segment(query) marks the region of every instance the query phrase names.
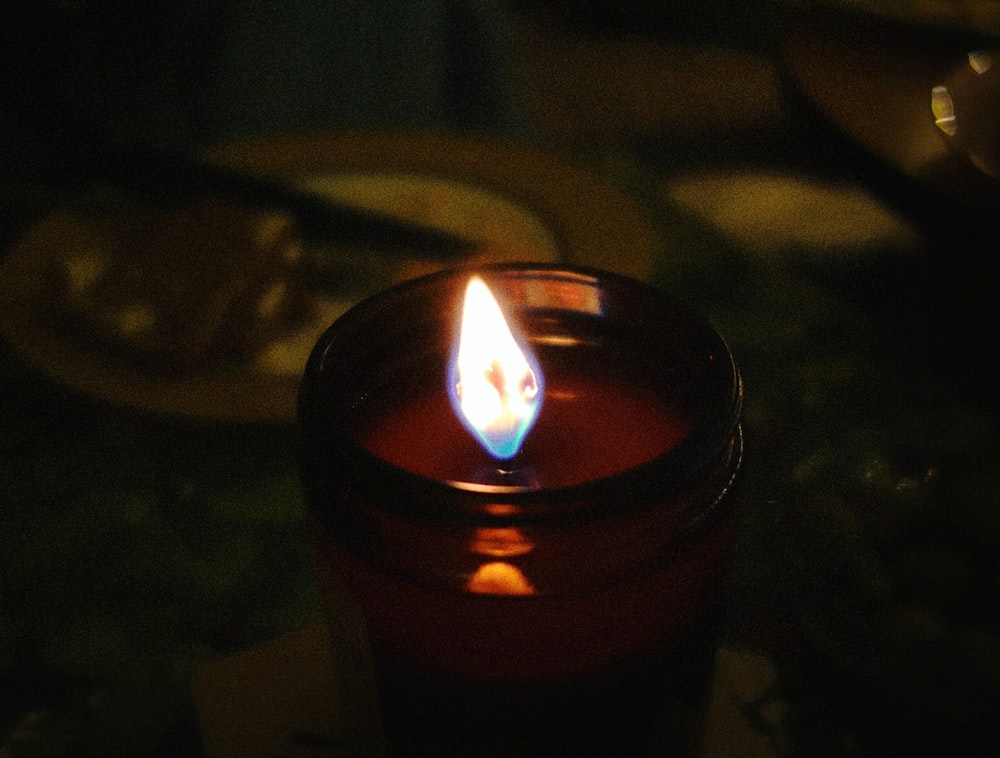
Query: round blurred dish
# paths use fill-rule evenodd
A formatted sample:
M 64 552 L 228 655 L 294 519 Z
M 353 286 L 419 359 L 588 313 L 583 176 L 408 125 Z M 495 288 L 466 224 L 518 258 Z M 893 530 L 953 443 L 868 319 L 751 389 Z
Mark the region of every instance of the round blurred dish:
M 115 403 L 159 414 L 210 420 L 293 422 L 299 376 L 309 350 L 323 329 L 354 302 L 398 281 L 451 263 L 332 247 L 319 251 L 335 274 L 335 287 L 313 288 L 296 266 L 294 224 L 286 218 L 251 213 L 226 205 L 156 211 L 117 190 L 98 187 L 39 222 L 14 244 L 0 265 L 0 332 L 29 366 L 81 392 Z M 578 166 L 536 149 L 486 138 L 359 134 L 282 137 L 230 144 L 208 152 L 205 160 L 264 176 L 280 178 L 344 202 L 459 234 L 478 243 L 476 254 L 456 262 L 561 261 L 648 278 L 658 241 L 648 219 L 630 198 Z M 205 225 L 209 242 L 188 250 L 176 229 L 196 230 Z M 174 331 L 141 331 L 162 318 Z M 246 320 L 266 320 L 247 330 Z M 120 278 L 103 280 L 112 269 Z

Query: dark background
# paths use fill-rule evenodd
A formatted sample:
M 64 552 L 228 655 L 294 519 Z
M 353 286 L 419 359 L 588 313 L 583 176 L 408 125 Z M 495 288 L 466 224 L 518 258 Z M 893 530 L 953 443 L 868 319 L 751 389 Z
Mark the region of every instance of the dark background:
M 30 227 L 100 177 L 113 177 L 147 146 L 192 152 L 237 137 L 294 131 L 388 129 L 482 135 L 531 142 L 579 163 L 636 198 L 664 236 L 655 281 L 707 313 L 732 344 L 747 382 L 748 496 L 724 643 L 762 656 L 774 671 L 767 690 L 741 705 L 748 722 L 767 747 L 779 755 L 993 754 L 1000 715 L 1000 510 L 997 469 L 995 291 L 996 220 L 882 161 L 819 110 L 788 73 L 782 42 L 808 21 L 846 39 L 899 40 L 915 49 L 989 47 L 994 31 L 873 17 L 830 5 L 775 2 L 612 2 L 373 4 L 302 3 L 295 18 L 286 6 L 226 1 L 12 0 L 0 13 L 0 239 L 6 251 Z M 196 664 L 299 627 L 318 613 L 295 473 L 295 431 L 287 426 L 216 427 L 147 417 L 79 395 L 36 373 L 4 343 L 0 359 L 0 734 L 13 752 L 30 721 L 34 755 L 189 754 L 201 745 L 185 682 Z M 776 224 L 794 229 L 779 251 L 728 234 L 710 211 L 680 204 L 671 189 L 701 174 L 716 176 L 788 180 Z M 847 213 L 827 190 L 854 192 L 910 230 L 905 236 L 837 238 L 804 233 Z M 767 208 L 761 195 L 739 199 L 747 219 Z

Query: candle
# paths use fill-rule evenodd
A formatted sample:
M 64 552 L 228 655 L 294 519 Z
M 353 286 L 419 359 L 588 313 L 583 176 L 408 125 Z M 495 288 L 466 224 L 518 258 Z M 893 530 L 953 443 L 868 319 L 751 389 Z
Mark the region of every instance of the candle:
M 501 372 L 531 394 L 533 381 L 541 391 L 534 420 L 507 424 L 524 438 L 497 451 L 451 405 L 472 392 L 455 370 L 455 333 L 470 272 L 452 271 L 404 284 L 354 308 L 323 335 L 310 357 L 300 392 L 303 482 L 318 524 L 320 560 L 348 583 L 367 619 L 391 738 L 401 753 L 453 751 L 475 756 L 474 743 L 538 754 L 560 754 L 602 744 L 618 754 L 641 751 L 650 714 L 668 701 L 695 709 L 710 669 L 714 640 L 711 634 L 730 547 L 734 484 L 740 463 L 741 382 L 725 343 L 709 325 L 655 288 L 599 271 L 507 265 L 479 272 L 505 308 L 517 344 L 529 351 L 524 365 Z M 500 415 L 507 419 L 519 401 L 509 398 Z M 486 372 L 497 392 L 504 382 L 489 368 Z

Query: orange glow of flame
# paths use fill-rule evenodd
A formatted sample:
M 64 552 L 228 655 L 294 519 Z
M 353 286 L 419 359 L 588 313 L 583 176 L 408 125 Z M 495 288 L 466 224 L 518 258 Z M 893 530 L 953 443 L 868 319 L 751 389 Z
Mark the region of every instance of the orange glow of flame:
M 473 276 L 467 284 L 457 344 L 449 379 L 449 393 L 457 415 L 493 457 L 506 460 L 517 454 L 525 437 L 536 419 L 542 400 L 542 376 L 532 356 L 515 336 L 494 296 L 481 278 Z
M 512 527 L 502 527 L 500 528 L 477 528 L 470 546 L 474 553 L 496 557 L 510 557 L 524 555 L 534 550 L 534 543 L 527 539 L 520 530 Z
M 517 567 L 504 561 L 495 561 L 482 564 L 468 579 L 466 586 L 469 591 L 479 594 L 504 595 L 531 595 L 535 593 L 534 587 Z

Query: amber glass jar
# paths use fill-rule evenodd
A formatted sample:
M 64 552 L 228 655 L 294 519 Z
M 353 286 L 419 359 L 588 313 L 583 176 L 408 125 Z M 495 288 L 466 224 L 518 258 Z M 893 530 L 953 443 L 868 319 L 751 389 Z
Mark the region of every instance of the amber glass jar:
M 535 356 L 544 376 L 544 399 L 537 423 L 513 461 L 494 462 L 461 425 L 449 404 L 446 385 L 462 292 L 472 271 L 457 269 L 408 282 L 359 304 L 330 327 L 317 343 L 306 367 L 299 398 L 303 484 L 317 525 L 320 560 L 345 581 L 363 611 L 375 656 L 378 687 L 390 743 L 397 755 L 525 755 L 642 754 L 653 741 L 690 741 L 714 660 L 716 619 L 730 551 L 736 486 L 742 455 L 741 378 L 726 343 L 707 322 L 655 287 L 610 273 L 576 268 L 508 265 L 478 270 Z

